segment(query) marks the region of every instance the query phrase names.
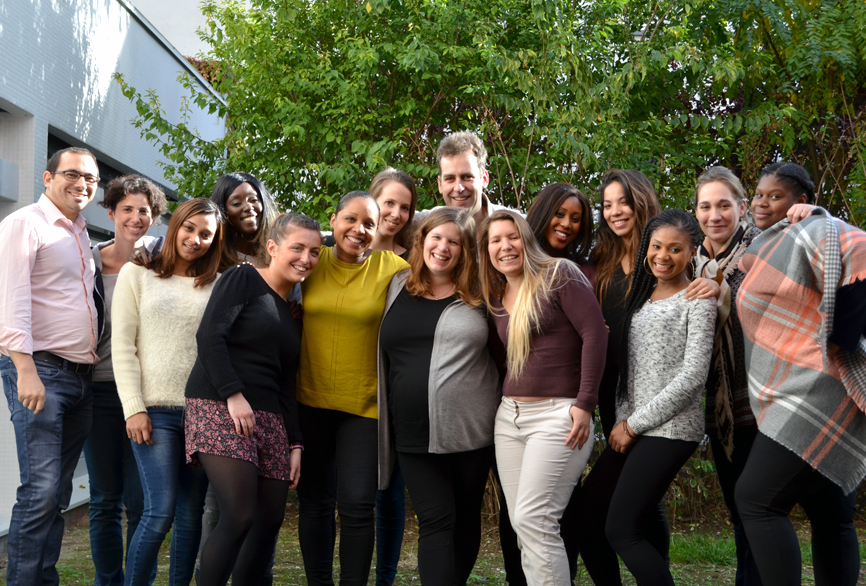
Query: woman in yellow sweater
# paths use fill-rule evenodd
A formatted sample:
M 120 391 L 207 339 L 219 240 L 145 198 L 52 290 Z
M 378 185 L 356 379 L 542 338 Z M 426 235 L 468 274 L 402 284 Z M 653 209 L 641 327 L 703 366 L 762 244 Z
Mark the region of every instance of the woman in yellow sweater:
M 330 220 L 336 244 L 330 248 L 322 248 L 318 267 L 302 285 L 304 312 L 297 393 L 301 430 L 305 441 L 304 470 L 298 489 L 300 507 L 299 538 L 309 586 L 333 585 L 332 570 L 336 532 L 335 507 L 339 511 L 341 531 L 340 564 L 340 586 L 367 585 L 374 544 L 374 507 L 377 485 L 377 358 L 378 332 L 384 309 L 388 285 L 395 274 L 409 265 L 391 251 L 370 250 L 380 216 L 379 208 L 371 195 L 363 191 L 353 191 L 343 196 Z

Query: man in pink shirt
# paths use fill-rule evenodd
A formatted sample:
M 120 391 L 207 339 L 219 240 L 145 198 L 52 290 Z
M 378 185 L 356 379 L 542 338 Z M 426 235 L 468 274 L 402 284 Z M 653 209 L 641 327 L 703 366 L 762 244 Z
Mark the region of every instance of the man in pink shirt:
M 92 421 L 91 369 L 97 358 L 98 313 L 94 295 L 94 263 L 85 221 L 79 212 L 92 200 L 99 180 L 96 159 L 87 149 L 67 148 L 52 156 L 43 175 L 45 191 L 36 203 L 18 210 L 0 223 L 0 250 L 5 252 L 0 268 L 0 371 L 15 430 L 21 481 L 13 511 L 7 542 L 7 585 L 56 585 L 60 581 L 55 566 L 59 556 L 63 532 L 62 510 L 68 506 L 72 491 L 72 477 Z

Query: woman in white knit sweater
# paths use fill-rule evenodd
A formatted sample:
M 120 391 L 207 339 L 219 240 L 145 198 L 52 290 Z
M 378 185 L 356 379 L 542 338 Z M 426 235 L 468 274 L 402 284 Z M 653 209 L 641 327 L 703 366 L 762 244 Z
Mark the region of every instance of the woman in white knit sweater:
M 126 586 L 147 585 L 162 542 L 173 523 L 169 586 L 187 586 L 192 578 L 200 533 L 203 501 L 207 483 L 203 470 L 185 466 L 183 412 L 186 383 L 197 354 L 195 335 L 217 276 L 222 246 L 221 213 L 215 204 L 203 197 L 183 203 L 174 213 L 167 231 L 166 244 L 149 269 L 129 263 L 119 273 L 112 309 L 114 373 L 126 420 L 127 431 L 139 470 L 144 494 L 144 513 L 129 546 L 125 582 Z
M 612 495 L 606 525 L 607 538 L 635 578 L 638 585 L 674 585 L 668 561 L 657 544 L 647 539 L 642 520 L 648 512 L 655 508 L 679 470 L 692 454 L 704 436 L 704 417 L 701 400 L 711 356 L 716 315 L 715 299 L 687 300 L 685 292 L 691 280 L 688 271 L 701 239 L 697 220 L 683 210 L 667 210 L 651 219 L 644 231 L 637 258 L 642 260 L 643 266 L 636 268 L 624 318 L 621 355 L 627 359 L 627 367 L 621 370 L 617 396 L 616 423 L 609 437 L 610 448 L 626 455 Z

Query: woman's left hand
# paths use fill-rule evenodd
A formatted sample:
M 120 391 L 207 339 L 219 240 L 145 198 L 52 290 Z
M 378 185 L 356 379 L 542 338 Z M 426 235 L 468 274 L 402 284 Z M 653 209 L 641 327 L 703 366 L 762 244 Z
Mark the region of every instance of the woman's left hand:
M 686 289 L 685 296 L 687 300 L 703 299 L 714 298 L 718 299 L 721 293 L 721 289 L 719 285 L 715 280 L 702 277 L 698 277 L 692 281 Z
M 626 454 L 633 446 L 636 441 L 636 435 L 628 425 L 627 421 L 622 421 L 614 426 L 609 438 L 609 444 L 611 448 L 620 453 Z
M 794 204 L 788 211 L 786 215 L 787 218 L 793 225 L 804 219 L 810 216 L 817 206 L 809 204 Z
M 590 412 L 579 408 L 575 406 L 571 406 L 569 412 L 572 419 L 572 428 L 565 442 L 572 450 L 576 448 L 581 449 L 588 440 L 591 432 L 592 424 L 592 417 Z
M 239 392 L 227 398 L 227 402 L 229 413 L 234 423 L 236 432 L 240 435 L 248 437 L 252 436 L 255 425 L 255 415 L 250 405 L 241 392 Z
M 290 457 L 289 461 L 290 465 L 290 484 L 289 488 L 293 489 L 297 487 L 301 474 L 301 463 L 302 449 L 292 449 L 290 452 Z

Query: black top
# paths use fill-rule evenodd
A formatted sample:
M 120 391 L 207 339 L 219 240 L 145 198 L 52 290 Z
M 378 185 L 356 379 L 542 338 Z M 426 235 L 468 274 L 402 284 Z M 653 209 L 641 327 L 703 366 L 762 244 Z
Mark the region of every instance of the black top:
M 836 305 L 834 313 L 833 328 L 829 341 L 850 352 L 855 351 L 861 337 L 866 336 L 866 280 L 861 280 L 841 287 L 837 290 Z
M 428 382 L 436 328 L 442 312 L 456 299 L 452 296 L 437 300 L 411 296 L 405 288 L 400 292 L 383 320 L 380 332 L 380 345 L 385 359 L 388 372 L 389 394 L 388 401 L 397 452 L 427 453 L 429 444 Z
M 298 421 L 295 387 L 301 336 L 301 323 L 292 316 L 290 304 L 270 287 L 250 263 L 242 263 L 224 272 L 215 285 L 196 336 L 198 355 L 186 386 L 185 397 L 225 401 L 234 394 L 240 391 L 253 409 L 282 414 L 290 443 L 302 442 Z
M 604 434 L 608 438 L 615 422 L 615 399 L 620 370 L 619 352 L 626 301 L 630 278 L 625 274 L 620 264 L 616 269 L 608 286 L 601 305 L 602 313 L 609 330 L 605 368 L 599 388 L 599 412 Z M 642 270 L 639 266 L 637 270 Z

